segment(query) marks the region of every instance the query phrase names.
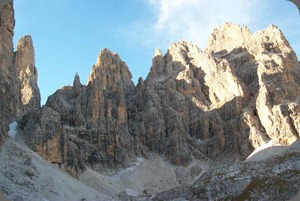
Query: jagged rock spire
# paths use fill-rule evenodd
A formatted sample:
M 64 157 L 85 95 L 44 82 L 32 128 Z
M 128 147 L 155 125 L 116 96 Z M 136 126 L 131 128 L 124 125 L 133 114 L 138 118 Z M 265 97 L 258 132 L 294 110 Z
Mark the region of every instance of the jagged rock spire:
M 82 86 L 79 75 L 77 74 L 79 73 L 76 73 L 74 78 L 73 85 L 75 87 L 81 87 Z
M 158 48 L 156 48 L 155 53 L 153 57 L 157 57 L 158 56 L 162 57 L 163 56 L 161 50 Z
M 21 38 L 18 42 L 17 46 L 17 50 L 15 54 L 15 65 L 18 72 L 18 76 L 20 81 L 21 92 L 20 97 L 20 103 L 21 113 L 25 113 L 35 108 L 40 107 L 40 93 L 39 88 L 37 84 L 38 75 L 37 70 L 35 64 L 35 54 L 32 37 L 30 35 L 26 35 Z

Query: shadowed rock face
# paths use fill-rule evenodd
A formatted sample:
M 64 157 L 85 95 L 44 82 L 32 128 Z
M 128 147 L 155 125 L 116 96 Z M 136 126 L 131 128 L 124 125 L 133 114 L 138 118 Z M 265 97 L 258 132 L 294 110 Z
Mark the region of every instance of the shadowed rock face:
M 264 30 L 253 34 L 245 27 L 227 23 L 215 29 L 208 42 L 208 46 L 203 52 L 194 44 L 181 41 L 171 44 L 164 57 L 159 49 L 156 50 L 150 72 L 145 81 L 141 77 L 136 87 L 132 83 L 130 70 L 117 54 L 105 49 L 99 53 L 96 64 L 92 68 L 87 85 L 81 85 L 79 75 L 75 76 L 73 86 L 65 86 L 49 97 L 46 106 L 25 116 L 21 122 L 23 135 L 31 148 L 40 153 L 51 162 L 59 164 L 74 176 L 83 169 L 85 163 L 98 170 L 108 167 L 117 167 L 125 165 L 127 160 L 135 156 L 147 157 L 150 152 L 162 155 L 173 164 L 186 166 L 196 159 L 212 159 L 221 163 L 230 163 L 242 160 L 255 148 L 271 140 L 289 145 L 299 138 L 299 85 L 300 67 L 295 54 L 279 29 L 272 25 Z M 47 123 L 51 128 L 45 126 L 38 114 L 48 114 L 53 117 Z M 61 150 L 58 157 L 50 150 Z M 43 140 L 32 140 L 36 143 L 30 143 L 33 137 L 39 139 L 41 134 Z M 32 118 L 39 127 L 31 127 Z
M 92 68 L 87 85 L 81 85 L 79 75 L 75 75 L 73 86 L 68 86 L 56 91 L 53 95 L 49 97 L 45 106 L 25 116 L 21 122 L 21 127 L 27 144 L 34 150 L 39 153 L 53 163 L 57 163 L 64 169 L 75 176 L 79 170 L 85 169 L 83 164 L 89 164 L 95 169 L 100 170 L 104 164 L 105 167 L 116 167 L 124 165 L 126 159 L 134 157 L 134 143 L 130 131 L 128 115 L 128 97 L 134 90 L 134 86 L 131 80 L 132 77 L 126 65 L 116 54 L 104 49 L 99 53 L 97 62 Z M 58 150 L 56 154 L 53 154 L 53 150 Z M 46 118 L 45 121 L 38 116 Z M 59 150 L 63 150 L 60 154 Z
M 12 1 L 4 5 L 1 11 L 0 26 L 0 67 L 1 71 L 0 76 L 0 104 L 1 108 L 0 113 L 0 145 L 3 141 L 7 134 L 8 128 L 8 124 L 15 113 L 15 109 L 17 104 L 17 98 L 11 98 L 14 97 L 14 90 L 17 73 L 13 66 L 13 56 L 14 56 L 12 40 L 13 36 L 13 32 L 15 23 L 14 17 L 14 13 Z
M 0 78 L 0 104 L 1 108 L 0 113 L 0 145 L 7 135 L 8 125 L 13 119 L 20 117 L 24 114 L 33 109 L 40 107 L 40 93 L 37 84 L 37 71 L 35 67 L 34 50 L 32 40 L 30 36 L 26 36 L 20 39 L 18 43 L 17 52 L 14 53 L 12 40 L 14 32 L 14 28 L 15 22 L 14 18 L 13 1 L 1 1 L 1 5 L 3 4 L 0 21 L 0 71 L 1 69 Z
M 11 1 L 9 0 L 2 0 L 0 3 L 0 10 L 2 10 L 3 6 Z

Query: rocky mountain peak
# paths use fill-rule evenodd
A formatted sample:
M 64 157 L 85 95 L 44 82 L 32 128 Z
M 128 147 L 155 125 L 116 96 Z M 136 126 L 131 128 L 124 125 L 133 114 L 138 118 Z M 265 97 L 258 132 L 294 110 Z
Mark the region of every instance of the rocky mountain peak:
M 112 89 L 113 88 L 119 87 L 121 85 L 125 87 L 126 88 L 133 88 L 132 75 L 127 66 L 126 63 L 121 60 L 118 54 L 112 52 L 108 49 L 104 48 L 106 49 L 101 50 L 98 56 L 96 64 L 92 67 L 88 81 L 88 83 L 98 82 L 99 84 L 98 86 L 104 89 L 108 87 Z
M 285 54 L 289 54 L 292 60 L 297 59 L 295 52 L 294 52 L 289 43 L 282 32 L 278 27 L 274 25 L 270 25 L 265 30 L 255 32 L 250 39 L 247 44 L 247 48 L 251 53 L 255 55 L 259 55 L 262 53 L 268 53 L 275 54 L 280 53 Z
M 26 35 L 19 40 L 17 46 L 17 50 L 15 54 L 15 65 L 17 69 L 20 82 L 21 91 L 20 102 L 20 107 L 22 111 L 22 114 L 26 113 L 32 109 L 32 108 L 36 108 L 40 107 L 40 92 L 37 83 L 38 75 L 37 70 L 35 64 L 35 54 L 32 37 L 28 35 Z
M 153 58 L 158 57 L 163 57 L 161 50 L 158 48 L 156 48 Z
M 215 52 L 213 53 L 219 52 L 225 50 L 229 52 L 235 48 L 239 47 L 243 47 L 243 46 L 250 38 L 252 34 L 250 30 L 245 26 L 241 26 L 236 24 L 227 22 L 227 23 L 214 29 L 213 33 L 210 36 L 208 40 L 207 46 L 205 50 L 207 52 Z
M 24 66 L 32 64 L 36 63 L 35 62 L 35 54 L 32 37 L 30 35 L 26 35 L 19 39 L 19 40 L 17 44 L 17 51 L 19 55 L 18 56 L 23 58 L 22 62 L 25 62 L 21 64 L 20 65 Z
M 152 59 L 152 66 L 150 70 L 150 73 L 148 75 L 149 79 L 147 77 L 146 81 L 149 80 L 151 76 L 152 77 L 158 77 L 163 73 L 165 68 L 164 63 L 165 62 L 162 54 L 161 50 L 157 48 L 155 51 L 154 55 Z
M 187 68 L 188 69 L 190 64 L 195 66 L 197 62 L 202 53 L 199 47 L 191 42 L 186 42 L 181 40 L 175 43 L 171 43 L 168 49 L 166 54 L 162 57 L 161 51 L 157 49 L 152 60 L 152 66 L 148 75 L 146 82 L 153 81 L 164 81 L 170 79 L 176 79 L 179 73 Z
M 166 61 L 169 62 L 173 61 L 174 62 L 179 62 L 183 64 L 184 65 L 189 64 L 193 58 L 197 57 L 202 53 L 199 47 L 191 42 L 188 42 L 181 40 L 176 43 L 171 43 L 168 49 L 166 56 Z
M 81 87 L 82 86 L 79 75 L 77 74 L 79 73 L 76 73 L 74 79 L 73 83 L 73 87 Z
M 102 49 L 98 55 L 96 65 L 99 66 L 108 66 L 113 60 L 118 61 L 116 60 L 121 60 L 118 54 L 113 52 L 106 48 L 105 48 L 103 49 Z
M 289 44 L 281 30 L 277 26 L 273 25 L 268 26 L 266 29 L 256 32 L 252 34 L 250 30 L 245 26 L 241 26 L 236 24 L 230 23 L 225 23 L 225 24 L 216 28 L 210 36 L 206 47 L 205 52 L 211 54 L 211 53 L 220 55 L 228 53 L 232 51 L 237 48 L 246 48 L 250 53 L 254 55 L 259 54 L 266 52 L 274 53 L 278 52 L 289 53 L 294 59 L 296 58 L 295 54 Z
M 144 81 L 142 77 L 141 76 L 138 80 L 137 87 L 138 90 L 140 90 L 144 89 Z

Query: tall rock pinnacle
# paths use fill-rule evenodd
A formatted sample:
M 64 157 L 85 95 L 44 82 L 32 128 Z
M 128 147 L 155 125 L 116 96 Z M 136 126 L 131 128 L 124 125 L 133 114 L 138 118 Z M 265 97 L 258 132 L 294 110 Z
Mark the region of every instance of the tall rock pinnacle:
M 26 35 L 19 40 L 17 46 L 17 50 L 15 56 L 15 65 L 17 69 L 20 83 L 20 107 L 23 114 L 26 113 L 32 109 L 40 107 L 40 92 L 37 83 L 38 74 L 35 65 L 35 55 L 32 37 L 28 35 Z
M 75 87 L 81 87 L 82 86 L 79 75 L 78 74 L 77 72 L 74 78 L 73 85 Z

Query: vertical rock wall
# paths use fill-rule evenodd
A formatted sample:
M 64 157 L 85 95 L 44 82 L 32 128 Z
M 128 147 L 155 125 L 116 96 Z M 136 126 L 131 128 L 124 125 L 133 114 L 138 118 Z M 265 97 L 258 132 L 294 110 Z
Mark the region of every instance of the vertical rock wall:
M 35 64 L 35 53 L 33 44 L 32 37 L 28 35 L 26 35 L 19 40 L 17 46 L 17 50 L 15 53 L 14 65 L 17 70 L 20 84 L 19 88 L 20 94 L 19 103 L 20 115 L 26 113 L 35 108 L 40 107 L 40 92 L 37 84 L 38 74 Z
M 13 43 L 13 39 L 15 23 L 13 5 L 13 1 L 1 1 L 1 3 L 8 2 L 3 5 L 1 12 L 0 25 L 0 71 L 1 69 L 0 78 L 0 108 L 1 106 L 0 115 L 0 143 L 1 145 L 7 136 L 8 126 L 12 121 L 33 109 L 40 107 L 40 93 L 37 84 L 37 71 L 35 66 L 34 51 L 32 40 L 30 36 L 24 36 L 18 43 L 17 50 L 14 54 Z
M 4 139 L 7 135 L 8 127 L 8 123 L 12 120 L 12 116 L 14 116 L 16 112 L 17 101 L 17 97 L 14 96 L 15 91 L 17 72 L 13 65 L 13 59 L 14 53 L 12 39 L 13 41 L 14 27 L 15 23 L 13 5 L 12 1 L 8 1 L 10 2 L 5 4 L 0 12 L 1 16 L 0 21 L 0 67 L 1 71 L 0 76 L 0 108 L 1 106 L 0 115 L 0 144 L 2 144 Z

